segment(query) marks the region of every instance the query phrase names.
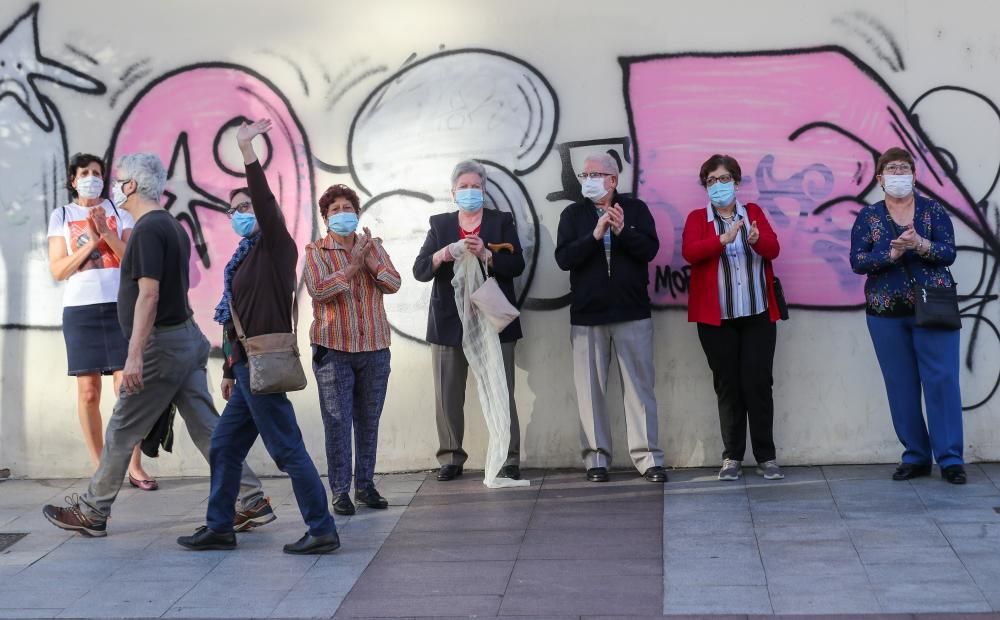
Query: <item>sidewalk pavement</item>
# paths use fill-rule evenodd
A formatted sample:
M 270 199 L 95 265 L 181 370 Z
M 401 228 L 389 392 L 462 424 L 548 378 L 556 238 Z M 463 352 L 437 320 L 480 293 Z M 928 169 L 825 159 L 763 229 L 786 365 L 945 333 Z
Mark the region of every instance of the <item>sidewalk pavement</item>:
M 609 484 L 586 483 L 580 471 L 526 471 L 531 487 L 488 491 L 474 472 L 445 484 L 423 474 L 379 475 L 376 485 L 393 505 L 386 511 L 361 510 L 351 518 L 336 518 L 344 546 L 335 554 L 317 557 L 286 556 L 280 547 L 304 533 L 287 478 L 264 480 L 279 520 L 240 537 L 237 551 L 190 552 L 175 545 L 175 538 L 203 524 L 208 482 L 205 478 L 163 479 L 156 493 L 124 488 L 114 507 L 107 539 L 88 539 L 53 528 L 41 515 L 41 506 L 85 489 L 83 480 L 8 480 L 0 483 L 0 547 L 6 533 L 27 535 L 0 552 L 0 617 L 125 618 L 275 618 L 533 616 L 569 618 L 596 617 L 656 617 L 667 614 L 752 616 L 778 614 L 921 614 L 999 612 L 1000 606 L 1000 464 L 970 465 L 968 486 L 950 486 L 937 476 L 908 482 L 891 482 L 892 465 L 787 468 L 785 481 L 769 482 L 753 475 L 733 484 L 716 481 L 713 470 L 676 470 L 666 486 L 646 483 L 634 472 L 616 472 Z

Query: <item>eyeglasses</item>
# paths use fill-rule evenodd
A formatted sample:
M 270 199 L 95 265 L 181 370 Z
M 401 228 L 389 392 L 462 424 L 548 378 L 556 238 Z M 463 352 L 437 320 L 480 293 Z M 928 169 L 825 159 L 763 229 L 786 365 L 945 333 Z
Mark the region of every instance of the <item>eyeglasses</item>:
M 578 178 L 583 179 L 596 179 L 605 177 L 610 176 L 615 176 L 614 174 L 601 172 L 582 172 L 577 175 Z
M 911 165 L 907 163 L 892 163 L 894 164 L 889 164 L 884 167 L 882 171 L 892 174 L 902 173 L 903 174 L 911 173 L 913 169 Z
M 733 181 L 733 176 L 728 174 L 717 177 L 710 177 L 706 178 L 706 186 L 711 186 L 718 182 L 724 183 L 729 183 Z
M 249 212 L 252 208 L 252 203 L 249 201 L 245 201 L 238 203 L 235 207 L 231 207 L 226 210 L 226 214 L 231 217 L 237 212 L 241 213 L 245 213 Z

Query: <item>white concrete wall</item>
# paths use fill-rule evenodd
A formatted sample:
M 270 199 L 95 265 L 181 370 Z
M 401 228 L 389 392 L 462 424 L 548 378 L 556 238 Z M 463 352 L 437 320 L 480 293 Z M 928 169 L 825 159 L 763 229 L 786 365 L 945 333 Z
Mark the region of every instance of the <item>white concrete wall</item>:
M 408 275 L 429 214 L 447 209 L 448 170 L 460 158 L 474 156 L 496 162 L 493 178 L 506 192 L 527 246 L 534 246 L 535 277 L 522 280 L 525 340 L 517 348 L 517 393 L 527 466 L 579 466 L 578 427 L 568 339 L 568 308 L 535 309 L 568 293 L 568 279 L 551 257 L 558 217 L 568 200 L 546 198 L 563 188 L 560 146 L 577 162 L 591 149 L 628 152 L 622 183 L 632 186 L 639 154 L 640 192 L 656 213 L 663 248 L 655 264 L 678 271 L 678 217 L 700 204 L 694 164 L 718 149 L 739 155 L 745 170 L 744 199 L 756 199 L 815 163 L 825 171 L 794 183 L 801 201 L 775 197 L 784 251 L 776 266 L 793 303 L 826 309 L 794 309 L 792 321 L 780 323 L 775 375 L 776 433 L 780 460 L 790 464 L 894 461 L 899 455 L 877 366 L 860 309 L 860 279 L 844 272 L 852 199 L 873 201 L 871 153 L 897 143 L 890 113 L 928 148 L 917 176 L 953 210 L 961 244 L 987 249 L 963 252 L 955 269 L 962 294 L 996 295 L 998 224 L 995 179 L 1000 163 L 999 5 L 989 0 L 948 5 L 926 1 L 764 2 L 534 2 L 433 0 L 384 2 L 113 2 L 97 0 L 85 6 L 46 2 L 37 9 L 37 40 L 46 65 L 35 56 L 29 3 L 13 1 L 0 6 L 0 27 L 16 26 L 0 42 L 1 72 L 14 80 L 0 84 L 0 325 L 0 379 L 0 464 L 21 476 L 70 476 L 90 473 L 75 409 L 75 381 L 66 375 L 58 288 L 45 276 L 45 219 L 66 197 L 51 188 L 68 153 L 152 149 L 168 160 L 184 133 L 192 180 L 210 202 L 240 181 L 225 171 L 235 154 L 224 125 L 235 116 L 267 114 L 280 120 L 282 132 L 274 132 L 269 176 L 282 178 L 281 201 L 302 243 L 320 234 L 314 199 L 332 182 L 364 185 L 365 223 L 382 236 L 404 277 L 404 292 L 390 302 L 390 319 L 401 332 L 421 337 L 428 292 Z M 662 441 L 670 466 L 715 464 L 721 451 L 714 397 L 706 362 L 679 297 L 650 286 L 661 308 L 655 312 L 657 385 Z M 429 350 L 421 341 L 396 335 L 392 349 L 394 365 L 380 439 L 379 470 L 432 468 L 436 448 Z M 1000 399 L 992 395 L 1000 370 L 996 302 L 984 306 L 970 366 L 962 373 L 966 415 L 966 444 L 969 460 L 1000 459 Z M 196 318 L 214 341 L 219 333 L 208 317 L 219 294 L 220 271 L 235 242 L 219 212 L 196 204 L 210 267 L 197 255 L 192 264 Z M 324 469 L 323 431 L 314 386 L 292 396 L 311 454 Z M 204 474 L 208 469 L 180 426 L 178 448 L 148 466 L 157 475 Z M 474 467 L 482 464 L 487 434 L 470 380 L 466 445 Z M 736 53 L 733 57 L 658 58 L 636 65 L 620 58 L 689 52 Z M 620 404 L 613 406 L 617 465 L 628 463 Z M 815 120 L 841 128 L 840 135 L 823 128 L 791 141 L 793 130 Z M 263 474 L 276 470 L 259 444 L 249 460 Z M 837 195 L 847 200 L 822 215 L 798 216 Z M 725 114 L 698 103 L 705 91 L 732 106 Z M 188 201 L 184 188 L 182 157 L 169 187 Z M 434 204 L 408 194 L 371 198 L 398 189 L 431 196 Z M 216 396 L 221 361 L 211 363 L 211 383 Z M 963 352 L 969 350 L 975 319 L 963 331 Z M 56 81 L 24 79 L 27 68 Z M 113 404 L 109 381 L 104 400 L 107 417 Z M 626 65 L 637 82 L 624 85 Z

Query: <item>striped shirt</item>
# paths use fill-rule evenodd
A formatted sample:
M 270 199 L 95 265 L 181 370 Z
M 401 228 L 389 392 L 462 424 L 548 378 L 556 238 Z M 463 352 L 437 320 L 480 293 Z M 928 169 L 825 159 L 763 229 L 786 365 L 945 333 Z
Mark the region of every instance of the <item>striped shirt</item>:
M 718 281 L 721 316 L 723 320 L 757 315 L 767 310 L 767 291 L 763 258 L 752 249 L 748 239 L 750 225 L 744 224 L 736 238 L 732 243 L 726 245 L 719 262 Z M 708 221 L 715 222 L 717 232 L 721 235 L 728 230 L 740 220 L 747 218 L 747 210 L 741 203 L 736 203 L 735 218 L 731 221 L 723 220 L 712 206 L 708 206 Z
M 374 275 L 365 267 L 351 280 L 346 277 L 345 271 L 350 263 L 350 251 L 328 235 L 322 239 L 306 246 L 304 277 L 307 288 L 313 299 L 313 320 L 310 330 L 311 343 L 335 350 L 350 353 L 376 351 L 390 347 L 390 329 L 383 302 L 383 295 L 395 293 L 401 287 L 401 279 L 379 239 L 373 239 L 378 265 L 377 271 Z

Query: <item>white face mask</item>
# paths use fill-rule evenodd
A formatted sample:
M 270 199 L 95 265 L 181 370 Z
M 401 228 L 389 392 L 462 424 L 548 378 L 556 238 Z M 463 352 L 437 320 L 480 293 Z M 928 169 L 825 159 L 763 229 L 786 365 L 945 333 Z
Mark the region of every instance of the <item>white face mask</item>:
M 912 175 L 883 175 L 883 179 L 884 189 L 886 194 L 895 198 L 903 198 L 909 195 L 913 192 L 914 177 Z
M 77 180 L 76 185 L 76 190 L 79 197 L 85 199 L 94 199 L 99 197 L 103 188 L 103 181 L 100 177 L 94 176 L 87 176 Z
M 124 193 L 123 188 L 124 183 L 115 183 L 112 187 L 112 202 L 116 208 L 122 208 L 125 203 L 128 199 L 128 196 Z
M 600 177 L 598 178 L 589 178 L 585 179 L 582 185 L 582 192 L 583 196 L 594 201 L 600 200 L 602 198 L 609 192 L 604 186 L 604 177 Z

